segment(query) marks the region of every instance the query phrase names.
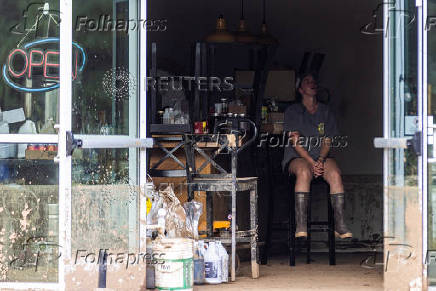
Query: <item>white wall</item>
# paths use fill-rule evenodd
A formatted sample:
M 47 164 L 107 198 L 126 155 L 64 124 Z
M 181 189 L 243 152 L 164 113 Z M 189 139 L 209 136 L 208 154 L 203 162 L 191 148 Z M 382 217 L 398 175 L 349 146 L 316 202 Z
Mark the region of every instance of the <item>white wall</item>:
M 268 24 L 270 32 L 279 39 L 280 45 L 275 59 L 278 64 L 298 68 L 305 50 L 318 50 L 327 54 L 321 76 L 323 85 L 329 88 L 333 94 L 332 106 L 336 112 L 342 134 L 349 136 L 349 147 L 336 156 L 344 174 L 382 174 L 382 151 L 374 149 L 372 143 L 374 137 L 382 135 L 382 36 L 368 36 L 360 33 L 360 28 L 371 20 L 372 12 L 380 1 L 371 0 L 367 1 L 345 0 L 328 1 L 320 0 L 289 1 L 285 0 L 268 0 Z M 239 1 L 231 0 L 214 1 L 210 0 L 149 0 L 149 19 L 168 19 L 168 31 L 149 33 L 149 41 L 156 41 L 158 45 L 158 56 L 170 60 L 181 67 L 190 68 L 191 46 L 213 30 L 217 16 L 222 13 L 226 18 L 231 29 L 236 30 L 239 17 Z M 259 32 L 261 20 L 261 0 L 246 1 L 246 18 L 250 31 Z M 242 67 L 240 57 L 228 56 L 219 61 L 221 68 L 227 68 L 230 74 L 235 67 Z

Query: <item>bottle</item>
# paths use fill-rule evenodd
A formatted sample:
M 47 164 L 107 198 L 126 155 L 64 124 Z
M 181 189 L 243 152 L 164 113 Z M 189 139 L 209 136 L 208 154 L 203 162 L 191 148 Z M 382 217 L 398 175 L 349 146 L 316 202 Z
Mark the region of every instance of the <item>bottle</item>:
M 208 248 L 204 255 L 205 267 L 205 279 L 206 283 L 211 284 L 217 284 L 221 283 L 221 273 L 222 275 L 221 266 L 221 262 L 215 242 L 211 241 L 212 242 L 209 242 Z
M 169 114 L 169 109 L 167 108 L 166 107 L 163 115 L 163 124 L 168 124 L 170 123 L 169 120 L 170 119 Z
M 221 260 L 222 272 L 222 282 L 228 282 L 228 268 L 229 256 L 226 250 L 222 244 L 221 241 L 216 241 L 217 245 L 219 256 Z
M 164 235 L 165 231 L 165 222 L 166 224 L 165 217 L 167 212 L 166 211 L 164 208 L 162 208 L 158 210 L 158 226 L 160 227 L 159 232 L 160 235 Z
M 205 272 L 204 253 L 205 249 L 204 248 L 204 241 L 196 241 L 194 244 L 195 249 L 194 256 L 194 284 L 198 285 L 203 284 L 204 284 L 205 280 Z
M 174 110 L 173 108 L 169 108 L 169 124 L 175 124 L 175 115 Z
M 23 125 L 22 124 L 18 131 L 19 134 L 37 134 L 37 132 L 36 127 L 34 122 L 28 119 L 27 119 Z M 19 144 L 18 146 L 18 150 L 17 157 L 20 158 L 24 158 L 25 156 L 25 152 L 27 148 L 28 145 L 26 144 Z

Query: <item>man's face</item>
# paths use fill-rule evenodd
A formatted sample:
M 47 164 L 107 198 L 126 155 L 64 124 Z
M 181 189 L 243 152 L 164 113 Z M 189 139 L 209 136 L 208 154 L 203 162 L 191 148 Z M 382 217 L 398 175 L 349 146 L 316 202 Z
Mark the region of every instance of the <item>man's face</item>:
M 301 83 L 301 85 L 299 89 L 299 91 L 304 97 L 304 95 L 309 96 L 316 96 L 317 92 L 317 84 L 313 76 L 309 75 L 305 77 L 304 77 Z

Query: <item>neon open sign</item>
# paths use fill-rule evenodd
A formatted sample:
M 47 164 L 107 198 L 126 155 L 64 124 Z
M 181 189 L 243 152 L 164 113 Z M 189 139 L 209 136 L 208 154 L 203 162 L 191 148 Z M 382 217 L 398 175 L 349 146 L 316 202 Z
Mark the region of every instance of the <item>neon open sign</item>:
M 16 48 L 10 52 L 2 71 L 5 82 L 11 87 L 17 90 L 25 92 L 47 92 L 59 88 L 59 50 L 49 47 L 60 43 L 58 38 L 47 38 L 25 44 L 22 48 Z M 78 74 L 82 72 L 84 68 L 86 60 L 86 56 L 83 48 L 73 41 L 73 60 L 72 79 L 76 80 Z M 26 84 L 32 84 L 31 87 L 27 87 Z M 33 82 L 25 82 L 26 79 Z M 45 50 L 40 48 L 46 46 Z

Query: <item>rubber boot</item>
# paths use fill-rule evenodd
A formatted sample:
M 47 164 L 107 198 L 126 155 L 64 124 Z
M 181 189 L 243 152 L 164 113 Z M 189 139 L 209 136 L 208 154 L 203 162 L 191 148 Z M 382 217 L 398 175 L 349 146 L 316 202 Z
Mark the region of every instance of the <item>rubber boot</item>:
M 295 195 L 295 208 L 296 224 L 296 228 L 295 237 L 307 237 L 307 212 L 309 197 L 309 193 L 305 192 L 296 192 Z
M 345 197 L 344 193 L 340 193 L 336 194 L 332 194 L 331 197 L 331 201 L 334 213 L 335 225 L 335 236 L 343 239 L 346 238 L 351 238 L 352 234 L 347 227 L 344 220 L 344 215 Z

